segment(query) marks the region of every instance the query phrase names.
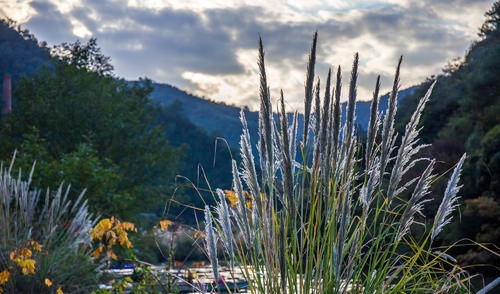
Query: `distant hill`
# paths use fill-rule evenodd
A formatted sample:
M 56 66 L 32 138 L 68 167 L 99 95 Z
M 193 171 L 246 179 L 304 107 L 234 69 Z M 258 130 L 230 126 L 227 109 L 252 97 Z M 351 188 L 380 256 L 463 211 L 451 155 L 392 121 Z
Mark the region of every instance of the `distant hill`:
M 225 138 L 232 147 L 238 146 L 239 138 L 241 134 L 241 124 L 239 119 L 240 113 L 240 108 L 234 106 L 230 106 L 222 103 L 218 103 L 203 99 L 188 93 L 173 86 L 166 84 L 153 83 L 154 89 L 150 97 L 164 106 L 168 106 L 177 101 L 181 104 L 184 113 L 192 123 L 204 129 L 208 132 L 221 137 Z M 249 126 L 252 133 L 256 132 L 258 124 L 258 112 L 245 111 Z
M 211 133 L 225 138 L 232 147 L 237 147 L 241 133 L 241 124 L 239 118 L 240 108 L 220 103 L 214 102 L 195 96 L 177 88 L 167 84 L 153 83 L 154 89 L 150 97 L 162 105 L 167 106 L 172 104 L 177 101 L 182 105 L 183 112 L 189 119 L 193 123 Z M 359 101 L 357 104 L 356 110 L 357 122 L 363 131 L 367 128 L 369 120 L 371 102 Z M 252 136 L 252 140 L 256 143 L 256 135 L 258 124 L 258 113 L 246 110 L 245 113 Z M 398 99 L 400 100 L 409 95 L 413 94 L 417 87 L 413 86 L 399 92 Z M 381 97 L 379 105 L 381 110 L 385 111 L 387 104 L 389 93 Z M 342 103 L 344 113 L 346 108 L 346 103 Z
M 239 118 L 241 108 L 200 98 L 168 84 L 153 83 L 154 90 L 150 96 L 153 100 L 158 102 L 163 106 L 170 106 L 176 101 L 180 102 L 182 111 L 193 124 L 205 130 L 213 136 L 224 137 L 232 147 L 237 147 L 241 133 L 241 124 Z M 49 51 L 44 42 L 38 42 L 35 36 L 31 34 L 26 30 L 17 29 L 11 24 L 2 20 L 0 24 L 0 76 L 7 72 L 12 75 L 14 83 L 22 76 L 38 72 L 42 66 L 51 66 Z M 366 129 L 369 120 L 370 102 L 358 102 L 356 111 L 357 121 L 362 130 Z M 245 110 L 246 116 L 253 140 L 256 144 L 256 135 L 258 124 L 258 113 Z M 413 93 L 416 87 L 411 87 L 400 92 L 399 99 Z M 388 95 L 383 95 L 379 104 L 382 111 L 386 109 Z M 344 102 L 343 107 L 344 113 L 346 106 Z M 0 91 L 2 86 L 0 82 Z
M 167 84 L 153 83 L 154 89 L 150 97 L 164 106 L 170 106 L 176 101 L 180 101 L 182 111 L 193 124 L 205 130 L 213 136 L 224 137 L 232 147 L 237 147 L 241 133 L 241 124 L 239 119 L 240 108 L 199 98 L 173 86 Z M 38 42 L 35 36 L 31 34 L 26 30 L 17 29 L 11 24 L 2 20 L 0 24 L 0 79 L 6 71 L 12 75 L 14 83 L 22 76 L 28 76 L 39 71 L 42 66 L 51 66 L 49 51 L 44 42 Z M 363 131 L 367 128 L 369 118 L 370 102 L 358 102 L 356 114 L 358 123 Z M 252 141 L 257 144 L 256 135 L 258 123 L 258 113 L 245 110 L 246 116 L 252 136 Z M 414 92 L 415 86 L 401 91 L 399 97 L 401 99 Z M 386 109 L 388 94 L 381 98 L 380 106 L 382 110 Z M 345 103 L 342 108 L 345 112 Z M 2 86 L 0 82 L 0 91 Z
M 50 66 L 50 59 L 49 50 L 46 46 L 45 42 L 38 42 L 34 35 L 30 34 L 29 31 L 14 27 L 14 25 L 4 20 L 0 20 L 0 76 L 6 73 L 10 73 L 14 82 L 18 81 L 21 76 L 30 75 L 39 71 L 43 65 Z M 0 82 L 0 89 L 2 86 Z

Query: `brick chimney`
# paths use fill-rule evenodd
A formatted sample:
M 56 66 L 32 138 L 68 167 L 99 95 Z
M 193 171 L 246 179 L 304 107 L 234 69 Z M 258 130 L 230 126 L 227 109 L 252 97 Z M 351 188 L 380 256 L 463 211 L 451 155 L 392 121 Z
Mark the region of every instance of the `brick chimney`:
M 11 76 L 7 73 L 5 73 L 3 79 L 3 91 L 1 107 L 2 106 L 1 112 L 1 116 L 2 118 L 11 113 L 12 109 L 12 93 L 11 80 Z

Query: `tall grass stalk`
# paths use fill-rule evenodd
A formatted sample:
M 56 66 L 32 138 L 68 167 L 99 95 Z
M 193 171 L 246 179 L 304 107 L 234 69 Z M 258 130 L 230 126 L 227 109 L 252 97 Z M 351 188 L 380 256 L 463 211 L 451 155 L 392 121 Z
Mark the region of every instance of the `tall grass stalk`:
M 433 248 L 433 242 L 451 218 L 457 204 L 459 174 L 465 155 L 456 166 L 434 221 L 417 233 L 412 229 L 418 224 L 424 225 L 423 205 L 430 200 L 431 184 L 435 182 L 434 160 L 421 157 L 419 151 L 426 146 L 418 143 L 420 117 L 433 89 L 433 84 L 419 103 L 398 145 L 394 124 L 402 58 L 398 62 L 388 107 L 382 123 L 382 115 L 378 109 L 380 77 L 376 80 L 367 139 L 365 143 L 359 138 L 355 123 L 355 113 L 359 56 L 355 54 L 348 87 L 348 102 L 345 123 L 341 125 L 342 72 L 339 66 L 333 83 L 330 70 L 325 81 L 324 97 L 320 99 L 319 79 L 314 89 L 317 36 L 315 32 L 307 67 L 305 87 L 303 137 L 297 138 L 298 121 L 297 116 L 289 123 L 283 92 L 280 93 L 278 122 L 274 120 L 265 68 L 264 47 L 259 39 L 260 97 L 258 148 L 259 167 L 255 163 L 250 135 L 244 114 L 241 113 L 243 132 L 240 143 L 242 162 L 232 164 L 233 186 L 238 202 L 228 208 L 222 192 L 218 191 L 220 198 L 215 211 L 220 225 L 213 227 L 210 210 L 206 208 L 207 236 L 211 261 L 217 264 L 214 240 L 216 230 L 231 259 L 229 247 L 234 246 L 234 255 L 250 285 L 251 293 L 396 293 L 411 292 L 468 291 L 461 279 L 451 279 L 463 271 L 447 257 L 448 251 L 441 248 L 440 255 Z M 427 163 L 421 175 L 415 178 L 408 177 L 421 161 Z

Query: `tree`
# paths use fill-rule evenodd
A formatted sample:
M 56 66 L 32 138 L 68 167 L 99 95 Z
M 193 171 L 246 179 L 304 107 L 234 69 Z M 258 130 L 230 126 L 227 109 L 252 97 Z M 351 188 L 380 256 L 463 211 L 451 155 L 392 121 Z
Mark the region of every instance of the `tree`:
M 498 30 L 500 22 L 500 1 L 498 1 L 493 4 L 492 8 L 485 13 L 486 19 L 486 20 L 483 24 L 480 29 L 479 36 L 484 37 L 486 37 L 495 33 L 499 31 Z
M 65 63 L 76 66 L 78 68 L 83 69 L 103 75 L 111 75 L 114 68 L 110 62 L 111 58 L 102 54 L 100 49 L 97 45 L 97 38 L 90 38 L 87 44 L 82 44 L 79 40 L 74 43 L 63 43 L 54 47 L 51 52 L 54 57 Z
M 140 85 L 130 85 L 125 81 L 113 78 L 107 58 L 102 56 L 93 39 L 87 45 L 71 44 L 62 46 L 72 52 L 67 59 L 63 58 L 55 61 L 53 69 L 46 68 L 29 78 L 22 78 L 14 89 L 16 104 L 9 118 L 10 128 L 2 129 L 2 137 L 11 143 L 11 148 L 22 145 L 26 140 L 27 136 L 37 130 L 40 141 L 44 142 L 50 169 L 65 173 L 63 178 L 55 171 L 45 183 L 50 186 L 57 185 L 59 180 L 65 180 L 81 189 L 87 187 L 95 194 L 89 195 L 95 212 L 132 216 L 138 212 L 151 211 L 162 204 L 178 171 L 182 157 L 181 149 L 173 148 L 168 142 L 158 122 L 159 109 L 151 103 L 148 96 L 152 89 L 150 81 L 145 81 Z M 11 156 L 13 149 L 3 149 L 4 158 Z M 97 183 L 99 177 L 103 177 L 103 183 Z

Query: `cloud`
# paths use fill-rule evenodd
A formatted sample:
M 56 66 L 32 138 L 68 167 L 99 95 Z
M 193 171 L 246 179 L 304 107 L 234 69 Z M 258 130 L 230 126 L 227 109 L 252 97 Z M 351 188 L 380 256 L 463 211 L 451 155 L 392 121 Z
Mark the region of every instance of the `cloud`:
M 31 4 L 26 1 L 2 1 L 0 9 L 0 18 L 4 18 L 6 17 L 19 22 L 22 23 L 28 20 L 32 15 L 37 12 L 29 5 Z
M 29 20 L 29 25 L 26 26 L 33 32 L 39 40 L 44 40 L 52 44 L 57 44 L 74 39 L 72 31 L 72 25 L 70 19 L 63 17 L 53 17 L 59 14 L 57 8 L 51 3 L 39 1 L 35 1 L 30 4 L 34 12 L 33 16 Z M 50 39 L 46 37 L 50 35 Z
M 130 79 L 147 76 L 159 82 L 166 82 L 202 96 L 239 105 L 247 105 L 255 109 L 258 102 L 257 42 L 260 35 L 264 41 L 269 82 L 272 96 L 277 97 L 280 89 L 284 90 L 290 108 L 301 108 L 304 89 L 305 69 L 313 33 L 319 31 L 317 74 L 324 80 L 329 67 L 342 66 L 344 79 L 348 79 L 354 52 L 360 53 L 360 69 L 358 94 L 361 99 L 369 99 L 376 77 L 380 73 L 384 92 L 389 90 L 398 57 L 404 55 L 401 81 L 406 87 L 424 80 L 427 76 L 438 74 L 448 61 L 463 54 L 477 34 L 477 29 L 483 21 L 483 13 L 492 6 L 493 1 L 451 0 L 437 0 L 413 1 L 409 0 L 297 1 L 265 0 L 241 1 L 215 1 L 134 0 L 124 1 L 77 0 L 65 1 L 24 1 L 24 11 L 31 16 L 24 24 L 40 39 L 53 44 L 73 41 L 77 38 L 97 37 L 104 54 L 111 56 L 117 75 Z

